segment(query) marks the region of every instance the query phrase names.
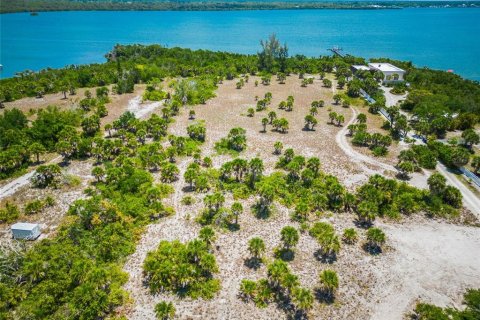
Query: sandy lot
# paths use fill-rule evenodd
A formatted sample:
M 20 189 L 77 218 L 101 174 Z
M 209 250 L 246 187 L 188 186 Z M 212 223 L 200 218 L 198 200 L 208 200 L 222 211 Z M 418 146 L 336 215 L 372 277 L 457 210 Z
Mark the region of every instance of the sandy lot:
M 416 301 L 420 300 L 445 306 L 460 306 L 464 289 L 468 287 L 480 287 L 480 262 L 477 258 L 480 251 L 480 232 L 479 228 L 426 219 L 418 215 L 397 222 L 377 221 L 378 225 L 386 232 L 388 239 L 382 254 L 373 256 L 363 250 L 365 230 L 356 228 L 361 238 L 356 245 L 343 245 L 336 261 L 332 264 L 323 263 L 314 256 L 319 247 L 315 240 L 306 233 L 301 234 L 294 261 L 288 262 L 294 274 L 298 275 L 302 286 L 312 289 L 318 288 L 318 273 L 327 268 L 336 270 L 340 278 L 340 286 L 334 303 L 328 304 L 315 300 L 309 319 L 402 319 L 404 314 L 412 309 Z M 300 86 L 301 80 L 291 75 L 283 85 L 274 82 L 269 86 L 254 86 L 255 76 L 240 90 L 235 88 L 236 81 L 226 81 L 217 89 L 217 97 L 202 105 L 184 108 L 169 129 L 172 134 L 186 135 L 186 128 L 193 121 L 188 119 L 188 108 L 194 108 L 198 120 L 206 120 L 207 138 L 202 148 L 202 155 L 212 157 L 215 168 L 231 159 L 230 155 L 218 155 L 214 149 L 215 142 L 226 136 L 231 128 L 239 126 L 247 129 L 247 150 L 239 155 L 245 158 L 260 157 L 264 162 L 266 175 L 271 173 L 278 158 L 273 152 L 273 144 L 277 141 L 307 157 L 318 156 L 325 172 L 335 175 L 352 191 L 376 172 L 391 177 L 395 174 L 391 158 L 373 158 L 367 149 L 353 148 L 345 135 L 346 126 L 359 111 L 367 114 L 369 127 L 376 131 L 381 123 L 378 117 L 369 115 L 361 105 L 348 109 L 333 104 L 332 96 L 336 90 L 323 88 L 319 79 L 305 88 Z M 239 221 L 241 228 L 235 232 L 218 229 L 214 252 L 219 266 L 222 288 L 212 301 L 181 299 L 171 294 L 151 295 L 143 282 L 142 265 L 147 252 L 155 249 L 161 240 L 173 240 L 188 241 L 197 237 L 200 227 L 194 220 L 202 208 L 204 194 L 184 192 L 185 183 L 182 178 L 174 183 L 175 193 L 165 202 L 175 208 L 176 214 L 146 227 L 135 252 L 126 261 L 124 268 L 131 276 L 124 288 L 130 292 L 132 302 L 117 311 L 131 319 L 155 319 L 154 305 L 162 300 L 174 301 L 178 319 L 287 319 L 287 314 L 273 303 L 261 310 L 252 303 L 244 303 L 238 297 L 239 282 L 244 278 L 255 279 L 266 277 L 265 265 L 256 270 L 247 267 L 244 260 L 249 257 L 246 244 L 251 237 L 258 236 L 265 240 L 267 246 L 266 259 L 272 261 L 274 248 L 280 244 L 280 229 L 287 225 L 299 227 L 298 223 L 290 221 L 290 210 L 276 203 L 274 213 L 268 220 L 258 220 L 249 209 L 256 199 L 252 198 L 243 201 L 244 212 Z M 45 215 L 31 216 L 29 220 L 47 224 L 51 234 L 73 200 L 82 196 L 81 190 L 89 184 L 91 166 L 90 162 L 73 162 L 65 170 L 81 178 L 81 184 L 76 189 L 48 191 L 59 201 Z M 138 88 L 133 94 L 116 97 L 109 106 L 109 117 L 104 121 L 111 121 L 129 108 L 146 117 L 152 113 L 160 113 L 160 107 L 153 103 L 137 104 L 142 88 Z M 261 120 L 271 110 L 288 119 L 290 126 L 288 134 L 280 134 L 267 127 L 267 132 L 262 132 Z M 314 131 L 302 131 L 312 100 L 325 100 L 326 104 L 316 117 L 319 122 Z M 327 214 L 317 219 L 331 222 L 339 234 L 344 229 L 354 227 L 352 214 Z M 272 92 L 273 98 L 269 108 L 250 117 L 246 116 L 247 109 L 256 105 L 255 96 L 262 98 L 266 92 Z M 32 190 L 27 184 L 9 198 L 21 203 L 44 195 L 41 191 Z M 345 116 L 344 127 L 328 124 L 328 114 L 330 109 Z M 294 110 L 290 112 L 277 109 L 279 102 L 286 99 L 289 94 L 295 97 Z M 177 162 L 181 178 L 192 158 L 180 158 Z M 195 204 L 188 206 L 181 204 L 181 199 L 187 194 L 195 198 Z M 8 226 L 1 225 L 2 244 L 8 244 Z M 414 176 L 415 185 L 424 187 L 427 175 Z M 227 194 L 225 206 L 230 206 L 234 199 Z
M 480 252 L 480 233 L 478 228 L 452 225 L 445 222 L 435 222 L 418 216 L 406 219 L 401 223 L 386 222 L 380 223 L 389 239 L 382 255 L 375 256 L 366 253 L 361 246 L 365 239 L 365 230 L 359 229 L 360 241 L 356 245 L 343 247 L 335 264 L 324 264 L 314 257 L 319 245 L 307 234 L 302 234 L 293 260 L 289 264 L 303 286 L 313 289 L 318 288 L 318 273 L 327 268 L 336 270 L 342 280 L 335 303 L 329 305 L 316 301 L 309 315 L 310 319 L 402 319 L 405 312 L 410 312 L 418 298 L 443 305 L 460 306 L 463 289 L 480 285 L 475 276 L 480 274 L 480 265 L 474 254 Z M 257 156 L 263 159 L 267 173 L 271 172 L 278 157 L 272 154 L 274 141 L 282 141 L 285 148 L 292 147 L 299 155 L 320 157 L 324 171 L 338 176 L 342 182 L 353 189 L 374 173 L 381 173 L 392 177 L 394 169 L 390 163 L 371 158 L 347 145 L 353 153 L 346 152 L 336 138 L 344 136 L 343 128 L 327 124 L 329 108 L 345 115 L 346 123 L 354 115 L 352 110 L 332 105 L 332 90 L 321 87 L 319 80 L 307 88 L 300 87 L 300 80 L 290 76 L 285 85 L 276 84 L 254 87 L 254 78 L 241 90 L 235 89 L 235 81 L 227 81 L 217 90 L 217 97 L 200 106 L 194 107 L 198 120 L 206 120 L 207 139 L 202 148 L 203 156 L 211 156 L 215 166 L 219 166 L 231 156 L 216 154 L 213 148 L 215 143 L 227 134 L 230 128 L 240 126 L 247 130 L 247 150 L 239 156 L 249 158 Z M 276 203 L 275 215 L 267 220 L 256 220 L 249 208 L 255 199 L 249 199 L 243 203 L 245 211 L 240 220 L 241 229 L 235 233 L 219 229 L 215 252 L 220 271 L 217 276 L 222 280 L 222 290 L 210 301 L 182 299 L 168 293 L 152 296 L 143 282 L 142 265 L 147 252 L 155 249 L 162 239 L 188 241 L 196 237 L 200 228 L 193 220 L 203 206 L 203 194 L 188 193 L 197 200 L 193 206 L 184 206 L 179 202 L 185 194 L 181 189 L 186 184 L 179 180 L 175 185 L 175 193 L 168 202 L 176 209 L 176 214 L 148 227 L 138 245 L 137 250 L 126 262 L 125 269 L 131 276 L 125 287 L 131 294 L 134 302 L 119 311 L 131 319 L 154 319 L 154 305 L 162 300 L 173 301 L 177 310 L 177 319 L 286 319 L 287 315 L 273 303 L 263 310 L 250 303 L 244 303 L 238 297 L 238 289 L 242 278 L 259 279 L 266 276 L 265 265 L 254 271 L 243 264 L 248 257 L 247 242 L 253 236 L 263 237 L 267 245 L 267 260 L 273 260 L 273 251 L 280 241 L 279 231 L 286 225 L 300 226 L 290 220 L 290 210 Z M 251 118 L 246 116 L 247 108 L 255 106 L 255 95 L 262 97 L 266 91 L 272 92 L 273 100 L 270 109 L 275 111 L 279 117 L 286 117 L 290 124 L 289 134 L 282 134 L 271 131 L 269 126 L 264 134 L 260 121 L 270 110 L 257 113 Z M 327 106 L 319 111 L 319 124 L 313 132 L 302 131 L 304 118 L 313 99 L 325 99 Z M 333 224 L 338 232 L 353 225 L 353 216 L 345 214 L 323 217 Z M 183 110 L 169 130 L 174 134 L 185 135 L 189 123 L 187 110 Z M 277 104 L 291 94 L 295 96 L 294 112 L 278 111 Z M 182 159 L 178 164 L 182 175 L 190 160 Z M 418 185 L 424 185 L 426 178 L 420 175 Z M 227 195 L 226 207 L 234 201 Z

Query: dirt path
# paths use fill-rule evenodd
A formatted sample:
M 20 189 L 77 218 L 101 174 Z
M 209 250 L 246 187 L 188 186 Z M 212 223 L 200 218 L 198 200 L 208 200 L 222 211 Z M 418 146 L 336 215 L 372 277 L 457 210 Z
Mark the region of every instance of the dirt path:
M 371 174 L 380 173 L 376 170 L 372 170 L 367 167 L 362 163 L 366 163 L 380 168 L 387 171 L 397 171 L 393 166 L 383 163 L 372 158 L 362 154 L 354 150 L 347 140 L 346 135 L 347 137 L 348 126 L 356 121 L 356 118 L 358 113 L 356 109 L 352 107 L 352 117 L 347 124 L 345 124 L 341 130 L 337 134 L 335 138 L 337 143 L 343 151 L 349 157 L 351 161 L 357 163 L 366 173 Z
M 142 103 L 142 97 L 139 95 L 134 98 L 129 100 L 128 104 L 127 111 L 134 113 L 135 117 L 140 119 L 144 117 L 159 107 L 164 103 L 164 100 L 150 103 Z
M 442 163 L 438 162 L 436 169 L 447 179 L 447 183 L 459 189 L 462 194 L 463 198 L 463 202 L 464 206 L 471 210 L 479 219 L 480 217 L 480 199 L 466 186 L 462 182 L 458 180 L 458 178 L 445 167 Z
M 30 180 L 33 176 L 36 170 L 32 170 L 26 174 L 13 180 L 0 188 L 0 200 L 1 200 L 14 194 L 20 189 L 30 184 Z M 50 164 L 57 163 L 61 158 L 61 156 L 59 156 L 46 163 L 46 164 Z

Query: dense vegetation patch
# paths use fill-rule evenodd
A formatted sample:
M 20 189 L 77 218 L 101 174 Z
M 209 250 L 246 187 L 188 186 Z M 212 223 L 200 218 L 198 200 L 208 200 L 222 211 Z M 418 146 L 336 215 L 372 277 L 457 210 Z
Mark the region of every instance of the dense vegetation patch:
M 172 291 L 183 296 L 188 296 L 192 298 L 212 298 L 215 293 L 220 289 L 220 281 L 213 278 L 213 273 L 219 272 L 214 255 L 209 252 L 207 242 L 199 240 L 194 240 L 183 245 L 178 241 L 169 242 L 167 241 L 161 241 L 158 247 L 155 251 L 149 252 L 144 262 L 144 272 L 151 291 L 154 293 L 164 291 Z

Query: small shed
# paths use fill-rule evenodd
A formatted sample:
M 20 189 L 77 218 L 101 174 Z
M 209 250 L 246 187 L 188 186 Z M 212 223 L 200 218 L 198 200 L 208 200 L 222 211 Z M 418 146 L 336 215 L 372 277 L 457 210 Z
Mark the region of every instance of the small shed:
M 40 235 L 41 233 L 40 228 L 38 224 L 29 223 L 25 223 L 19 222 L 21 223 L 16 223 L 11 227 L 12 233 L 13 238 L 16 239 L 33 240 L 37 239 Z

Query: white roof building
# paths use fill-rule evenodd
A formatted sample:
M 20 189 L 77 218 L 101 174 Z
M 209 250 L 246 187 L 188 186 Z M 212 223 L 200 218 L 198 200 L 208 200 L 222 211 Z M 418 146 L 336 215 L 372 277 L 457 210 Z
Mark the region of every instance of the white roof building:
M 40 228 L 38 224 L 28 223 L 19 222 L 12 225 L 11 230 L 12 230 L 12 234 L 14 239 L 19 239 L 34 240 L 39 237 L 41 233 Z
M 379 71 L 383 73 L 384 75 L 384 82 L 389 82 L 404 81 L 404 76 L 406 72 L 406 71 L 393 65 L 389 63 L 382 63 L 376 62 L 374 63 L 369 63 L 368 65 L 370 69 L 370 70 Z
M 367 66 L 363 65 L 352 65 L 352 69 L 355 71 L 359 71 L 361 70 L 368 71 L 371 69 Z

